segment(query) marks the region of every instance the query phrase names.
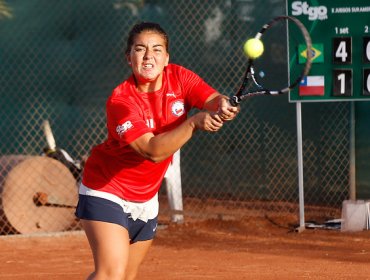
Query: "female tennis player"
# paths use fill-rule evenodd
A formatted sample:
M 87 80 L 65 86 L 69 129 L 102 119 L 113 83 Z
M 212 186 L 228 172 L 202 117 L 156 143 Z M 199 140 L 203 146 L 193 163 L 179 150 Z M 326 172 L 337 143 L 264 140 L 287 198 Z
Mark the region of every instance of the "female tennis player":
M 234 119 L 240 108 L 230 106 L 227 97 L 219 93 L 193 72 L 175 64 L 169 64 L 169 40 L 165 31 L 156 23 L 143 22 L 134 26 L 128 36 L 126 52 L 127 63 L 132 67 L 132 75 L 126 80 L 115 88 L 106 105 L 108 136 L 106 141 L 94 147 L 85 165 L 83 177 L 79 192 L 79 201 L 75 215 L 80 219 L 90 245 L 94 260 L 95 270 L 87 279 L 135 279 L 139 266 L 148 251 L 156 232 L 158 211 L 158 191 L 173 154 L 192 138 L 197 129 L 214 133 L 222 127 L 225 121 Z M 187 118 L 187 114 L 191 108 L 197 108 L 202 110 Z

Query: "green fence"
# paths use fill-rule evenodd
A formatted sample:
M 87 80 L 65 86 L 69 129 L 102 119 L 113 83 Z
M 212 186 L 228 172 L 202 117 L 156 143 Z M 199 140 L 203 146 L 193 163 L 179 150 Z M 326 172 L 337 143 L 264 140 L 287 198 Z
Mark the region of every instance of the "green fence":
M 192 69 L 221 92 L 231 96 L 237 89 L 246 63 L 241 47 L 245 39 L 255 33 L 265 21 L 276 15 L 285 14 L 285 1 L 279 0 L 261 1 L 243 0 L 182 0 L 174 1 L 76 0 L 54 1 L 45 0 L 9 1 L 0 0 L 0 131 L 1 137 L 0 148 L 1 162 L 0 185 L 3 193 L 9 192 L 8 174 L 25 158 L 39 156 L 46 145 L 41 123 L 45 120 L 50 120 L 58 146 L 66 150 L 73 158 L 80 160 L 88 154 L 92 146 L 102 141 L 106 137 L 105 120 L 105 101 L 114 87 L 129 75 L 130 70 L 125 62 L 123 51 L 127 33 L 132 25 L 141 20 L 157 21 L 169 32 L 171 61 Z M 298 184 L 295 104 L 288 103 L 288 96 L 253 98 L 242 105 L 240 117 L 217 134 L 198 133 L 182 150 L 181 166 L 185 216 L 207 218 L 226 212 L 235 217 L 247 216 L 257 212 L 261 214 L 268 212 L 298 214 Z M 319 218 L 323 219 L 340 215 L 341 202 L 349 197 L 349 175 L 350 103 L 333 102 L 324 104 L 303 104 L 304 167 L 305 199 L 308 216 L 311 208 L 324 207 L 325 211 L 319 211 Z M 7 205 L 0 217 L 2 234 L 20 232 L 11 221 L 24 213 L 34 219 L 42 206 L 35 205 L 33 193 L 26 192 L 28 180 L 15 187 L 20 195 L 2 197 L 2 205 Z M 356 104 L 356 118 L 360 119 L 358 135 L 358 194 L 367 197 L 370 183 L 367 173 L 368 136 L 370 132 L 366 120 L 370 119 L 368 103 Z M 274 69 L 286 64 L 284 44 L 276 49 L 269 68 Z M 74 221 L 58 230 L 50 226 L 34 226 L 36 231 L 65 230 L 78 228 L 78 223 Z M 56 222 L 65 212 L 47 212 Z M 160 211 L 165 217 L 170 211 L 164 202 Z M 30 175 L 24 174 L 25 178 L 38 175 L 31 168 Z M 225 206 L 220 210 L 207 210 L 211 206 L 218 207 Z M 28 209 L 21 208 L 32 200 Z M 74 209 L 66 207 L 68 214 Z M 161 197 L 167 194 L 161 189 Z

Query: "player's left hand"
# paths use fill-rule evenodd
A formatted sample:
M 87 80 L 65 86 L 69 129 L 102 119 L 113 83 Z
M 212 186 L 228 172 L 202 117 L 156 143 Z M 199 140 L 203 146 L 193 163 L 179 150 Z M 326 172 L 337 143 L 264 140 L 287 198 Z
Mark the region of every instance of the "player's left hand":
M 223 121 L 230 121 L 234 119 L 240 111 L 240 106 L 232 106 L 229 101 L 229 98 L 225 96 L 222 96 L 222 98 L 220 98 L 218 114 Z

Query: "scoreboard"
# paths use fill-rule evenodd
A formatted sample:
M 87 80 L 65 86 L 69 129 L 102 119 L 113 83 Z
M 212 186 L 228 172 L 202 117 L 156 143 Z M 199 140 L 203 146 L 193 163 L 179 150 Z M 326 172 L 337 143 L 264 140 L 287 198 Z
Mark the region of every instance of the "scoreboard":
M 303 101 L 307 102 L 330 101 L 355 101 L 370 100 L 370 0 L 317 0 L 297 1 L 287 0 L 287 7 L 288 15 L 298 18 L 306 27 L 312 38 L 312 64 L 310 72 L 297 87 L 292 90 L 289 97 L 290 102 Z M 303 45 L 296 45 L 289 41 L 289 54 L 290 66 L 295 63 L 301 64 L 305 62 L 307 52 Z M 289 71 L 294 71 L 294 67 L 290 67 Z M 289 29 L 288 36 L 293 31 Z

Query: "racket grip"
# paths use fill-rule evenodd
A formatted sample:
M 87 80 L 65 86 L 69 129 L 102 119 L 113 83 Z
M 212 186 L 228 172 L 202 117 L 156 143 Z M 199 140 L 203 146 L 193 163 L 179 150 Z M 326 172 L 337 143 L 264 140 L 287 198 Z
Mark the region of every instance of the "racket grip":
M 234 96 L 233 97 L 229 99 L 229 102 L 231 106 L 236 107 L 240 104 L 239 103 L 238 97 Z

